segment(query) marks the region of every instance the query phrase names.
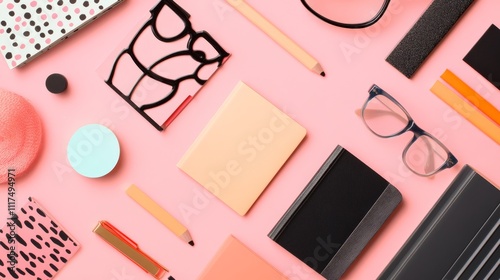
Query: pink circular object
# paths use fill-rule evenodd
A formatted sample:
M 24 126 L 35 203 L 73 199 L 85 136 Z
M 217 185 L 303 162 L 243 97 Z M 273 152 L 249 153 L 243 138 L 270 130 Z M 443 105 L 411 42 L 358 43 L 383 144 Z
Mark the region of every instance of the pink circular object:
M 42 124 L 39 116 L 32 105 L 19 95 L 6 91 L 0 89 L 0 184 L 7 181 L 7 174 L 9 169 L 15 169 L 16 178 L 26 172 L 30 166 L 34 161 L 41 147 L 42 135 Z

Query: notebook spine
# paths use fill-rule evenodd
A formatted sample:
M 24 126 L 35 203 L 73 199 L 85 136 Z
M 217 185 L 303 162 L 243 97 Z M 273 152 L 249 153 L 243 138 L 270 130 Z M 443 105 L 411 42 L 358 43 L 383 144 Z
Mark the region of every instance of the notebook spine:
M 319 184 L 318 183 L 345 151 L 344 147 L 338 146 L 335 149 L 322 166 L 316 173 L 306 187 L 285 213 L 268 235 L 271 239 L 276 240 L 287 225 L 293 216 L 297 213 L 300 208 L 308 199 L 310 195 L 313 191 Z
M 423 220 L 398 252 L 394 258 L 377 279 L 398 279 L 399 274 L 418 249 L 424 242 L 431 231 L 440 221 L 442 217 L 450 206 L 454 203 L 455 199 L 460 196 L 469 183 L 477 174 L 470 166 L 465 165 L 462 172 L 453 180 L 448 189 L 429 212 Z
M 402 195 L 393 185 L 388 184 L 377 200 L 366 214 L 362 220 L 346 240 L 322 272 L 321 275 L 330 280 L 340 279 L 349 266 L 356 258 L 366 246 L 379 229 L 402 200 Z

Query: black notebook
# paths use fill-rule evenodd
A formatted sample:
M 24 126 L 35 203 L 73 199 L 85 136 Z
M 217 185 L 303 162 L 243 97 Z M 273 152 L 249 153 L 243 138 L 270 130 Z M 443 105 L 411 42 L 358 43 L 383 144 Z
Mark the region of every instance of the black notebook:
M 500 233 L 499 227 L 500 221 L 500 190 L 489 182 L 469 166 L 465 165 L 454 180 L 383 272 L 378 279 L 418 280 L 425 279 L 472 279 L 476 280 L 493 279 L 500 280 L 500 271 L 499 267 L 500 253 L 499 247 Z
M 397 189 L 344 148 L 338 146 L 328 158 L 303 191 L 268 235 L 272 239 L 292 254 L 319 273 L 328 279 L 338 279 L 371 239 L 401 200 L 401 195 Z

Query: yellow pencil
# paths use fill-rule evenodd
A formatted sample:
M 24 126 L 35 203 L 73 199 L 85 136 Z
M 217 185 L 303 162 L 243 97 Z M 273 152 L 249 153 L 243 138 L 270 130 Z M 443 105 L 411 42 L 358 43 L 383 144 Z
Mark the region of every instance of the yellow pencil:
M 127 194 L 140 205 L 151 214 L 158 220 L 175 234 L 182 239 L 192 246 L 194 246 L 194 243 L 190 234 L 187 228 L 181 224 L 181 223 L 154 201 L 146 194 L 136 186 L 133 183 L 126 191 Z
M 283 33 L 279 29 L 266 19 L 243 0 L 225 0 L 231 5 L 255 25 L 258 27 L 283 48 L 311 71 L 322 76 L 325 76 L 325 72 L 319 62 Z

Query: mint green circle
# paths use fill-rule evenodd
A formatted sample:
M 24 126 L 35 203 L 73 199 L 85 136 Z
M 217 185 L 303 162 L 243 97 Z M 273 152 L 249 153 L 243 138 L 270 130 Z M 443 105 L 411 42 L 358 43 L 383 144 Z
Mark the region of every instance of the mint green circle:
M 78 129 L 71 138 L 67 147 L 67 157 L 70 164 L 75 171 L 83 176 L 91 178 L 96 178 L 104 176 L 113 170 L 117 163 L 120 155 L 120 148 L 118 140 L 114 133 L 111 130 L 104 126 L 99 124 L 89 124 Z

